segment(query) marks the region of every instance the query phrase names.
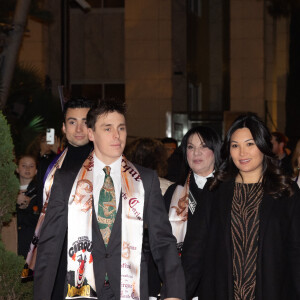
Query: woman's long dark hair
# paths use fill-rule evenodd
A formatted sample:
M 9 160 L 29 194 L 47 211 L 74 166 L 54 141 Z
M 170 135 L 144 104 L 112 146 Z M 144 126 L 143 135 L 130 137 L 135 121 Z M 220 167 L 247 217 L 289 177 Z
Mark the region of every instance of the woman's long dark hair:
M 181 171 L 181 175 L 178 183 L 183 186 L 190 170 L 190 167 L 187 160 L 187 146 L 189 138 L 193 135 L 196 134 L 199 136 L 200 140 L 203 140 L 205 144 L 209 149 L 213 151 L 215 160 L 214 169 L 217 170 L 221 161 L 220 157 L 221 139 L 215 130 L 209 127 L 202 126 L 198 126 L 190 129 L 185 135 L 182 140 L 180 147 L 182 148 L 183 159 Z
M 289 177 L 284 175 L 279 167 L 278 161 L 272 152 L 271 135 L 267 127 L 255 113 L 248 113 L 238 117 L 234 122 L 228 131 L 221 149 L 221 156 L 222 162 L 219 169 L 214 178 L 210 186 L 211 191 L 220 184 L 219 183 L 223 181 L 227 181 L 235 179 L 239 173 L 239 169 L 235 165 L 230 154 L 230 144 L 233 133 L 237 130 L 243 128 L 248 128 L 250 131 L 257 147 L 261 151 L 264 156 L 262 170 L 262 183 L 265 193 L 272 195 L 274 197 L 279 197 L 285 194 L 290 196 L 293 193 L 291 185 L 292 181 Z

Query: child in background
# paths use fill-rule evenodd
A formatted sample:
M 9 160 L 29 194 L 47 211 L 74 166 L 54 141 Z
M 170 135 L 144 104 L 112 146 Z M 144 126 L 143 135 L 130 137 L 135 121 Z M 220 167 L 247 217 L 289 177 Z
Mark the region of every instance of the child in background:
M 20 182 L 20 190 L 17 199 L 17 221 L 18 243 L 18 255 L 22 255 L 26 259 L 27 254 L 29 249 L 30 243 L 34 234 L 34 231 L 38 220 L 39 214 L 36 196 L 37 189 L 36 188 L 35 176 L 37 172 L 37 168 L 36 161 L 35 157 L 30 155 L 24 155 L 19 158 L 18 162 L 18 166 L 16 172 L 18 173 Z

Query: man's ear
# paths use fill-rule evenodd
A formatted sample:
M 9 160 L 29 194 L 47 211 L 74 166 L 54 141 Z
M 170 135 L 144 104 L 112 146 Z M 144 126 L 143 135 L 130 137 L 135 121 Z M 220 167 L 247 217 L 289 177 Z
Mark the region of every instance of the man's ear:
M 90 128 L 88 128 L 88 136 L 90 141 L 94 141 L 94 131 Z
M 20 174 L 19 173 L 19 167 L 16 168 L 16 173 Z
M 62 130 L 64 134 L 66 133 L 66 129 L 65 124 L 63 121 Z

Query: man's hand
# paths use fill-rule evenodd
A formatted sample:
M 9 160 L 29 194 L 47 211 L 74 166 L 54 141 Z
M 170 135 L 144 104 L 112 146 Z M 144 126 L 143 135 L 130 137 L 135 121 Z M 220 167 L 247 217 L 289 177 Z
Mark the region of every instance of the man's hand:
M 20 209 L 24 209 L 27 208 L 31 199 L 27 196 L 25 196 L 24 192 L 19 192 L 17 199 L 17 204 L 18 204 Z

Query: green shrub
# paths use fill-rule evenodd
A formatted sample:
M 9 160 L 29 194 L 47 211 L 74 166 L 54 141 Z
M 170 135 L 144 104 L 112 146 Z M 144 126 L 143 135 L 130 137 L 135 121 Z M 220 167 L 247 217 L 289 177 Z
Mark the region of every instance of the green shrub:
M 6 251 L 2 242 L 0 240 L 0 300 L 33 300 L 33 282 L 21 283 L 21 279 L 20 277 L 25 261 L 22 256 L 17 256 L 14 252 Z
M 0 231 L 1 233 L 2 223 L 10 220 L 12 212 L 15 210 L 17 195 L 19 188 L 19 182 L 15 174 L 16 165 L 14 162 L 13 145 L 8 124 L 1 111 L 0 112 Z M 20 277 L 25 261 L 23 257 L 19 256 L 12 252 L 6 251 L 3 244 L 0 239 L 0 300 L 29 300 L 33 299 L 33 291 L 32 282 L 26 283 L 21 283 Z
M 6 120 L 1 111 L 0 112 L 0 231 L 1 233 L 2 223 L 10 220 L 12 212 L 15 211 L 16 200 L 19 188 L 19 181 L 15 175 L 16 165 L 14 162 L 13 145 L 9 126 Z

